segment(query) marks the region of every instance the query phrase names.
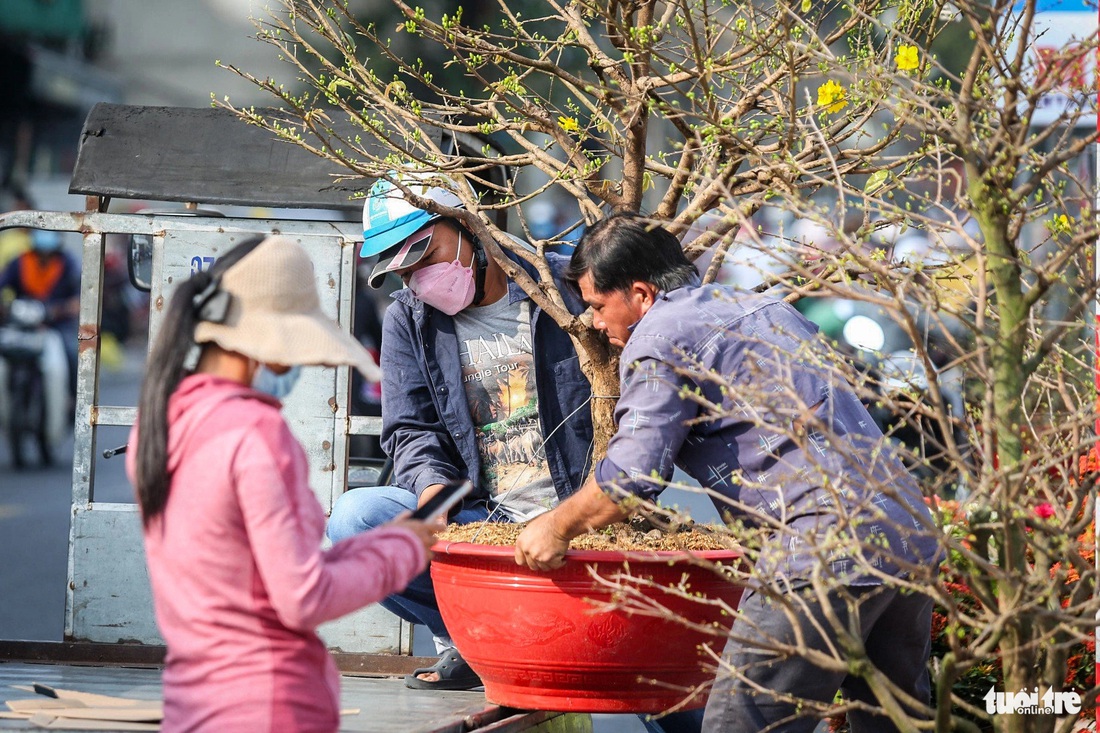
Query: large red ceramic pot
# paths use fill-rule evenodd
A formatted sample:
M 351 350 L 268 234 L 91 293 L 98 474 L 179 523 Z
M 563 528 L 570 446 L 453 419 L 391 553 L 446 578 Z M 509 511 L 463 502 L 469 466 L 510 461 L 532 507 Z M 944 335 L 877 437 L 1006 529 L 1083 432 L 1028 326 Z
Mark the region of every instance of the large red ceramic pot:
M 683 702 L 693 688 L 713 678 L 714 666 L 701 647 L 705 645 L 720 653 L 733 617 L 726 611 L 737 606 L 742 590 L 713 569 L 687 560 L 684 552 L 568 551 L 565 566 L 552 572 L 534 572 L 514 564 L 514 548 L 439 541 L 435 546 L 431 572 L 440 609 L 452 638 L 468 663 L 483 679 L 487 700 L 505 706 L 531 710 L 623 713 L 659 713 Z M 597 609 L 597 603 L 611 601 L 614 590 L 596 581 L 592 572 L 607 580 L 624 571 L 653 583 L 631 583 L 651 600 L 695 625 L 716 630 L 715 635 L 656 614 Z M 698 551 L 691 554 L 710 563 L 736 564 L 740 556 L 734 551 Z M 683 597 L 684 591 L 725 603 L 703 603 Z M 696 693 L 685 707 L 705 705 L 705 696 Z

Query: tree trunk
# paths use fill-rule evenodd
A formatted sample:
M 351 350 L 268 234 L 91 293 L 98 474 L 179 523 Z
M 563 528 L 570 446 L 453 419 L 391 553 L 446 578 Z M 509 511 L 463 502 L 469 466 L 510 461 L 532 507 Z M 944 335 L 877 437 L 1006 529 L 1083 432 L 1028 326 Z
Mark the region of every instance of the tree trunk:
M 1023 396 L 1027 378 L 1020 366 L 1025 363 L 1027 312 L 1023 288 L 1023 276 L 1014 244 L 1007 237 L 1008 223 L 1000 197 L 994 188 L 985 184 L 978 170 L 969 170 L 969 191 L 986 244 L 989 276 L 997 299 L 999 319 L 996 333 L 990 337 L 993 376 L 993 426 L 998 469 L 997 486 L 993 497 L 1002 543 L 997 561 L 1003 571 L 997 587 L 1000 611 L 1007 619 L 1004 635 L 999 645 L 1002 659 L 1005 692 L 1030 691 L 1041 684 L 1033 619 L 1020 611 L 1019 605 L 1028 601 L 1022 596 L 1024 580 L 1029 574 L 1026 530 L 1017 513 L 1027 505 L 1026 450 L 1022 437 L 1024 421 Z M 1046 716 L 1008 715 L 998 721 L 1006 733 L 1029 733 L 1050 727 Z
M 608 444 L 616 429 L 614 413 L 619 393 L 620 382 L 617 359 L 611 362 L 598 365 L 589 376 L 593 395 L 591 410 L 594 432 L 593 463 L 605 456 Z
M 605 338 L 594 329 L 590 328 L 576 339 L 578 347 L 582 371 L 589 380 L 591 386 L 592 400 L 590 405 L 594 436 L 592 463 L 593 465 L 606 455 L 607 446 L 616 429 L 614 413 L 620 391 L 619 362 L 619 350 L 609 345 Z

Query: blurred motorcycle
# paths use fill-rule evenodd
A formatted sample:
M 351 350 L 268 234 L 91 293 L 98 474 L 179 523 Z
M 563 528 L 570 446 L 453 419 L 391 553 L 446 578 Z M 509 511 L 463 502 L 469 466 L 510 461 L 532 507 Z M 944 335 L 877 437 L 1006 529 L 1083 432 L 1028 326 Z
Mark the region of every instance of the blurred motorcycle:
M 946 449 L 952 441 L 964 459 L 968 455 L 962 380 L 957 370 L 948 368 L 951 340 L 944 331 L 946 326 L 918 316 L 916 321 L 923 324 L 919 351 L 904 328 L 877 305 L 863 301 L 838 298 L 812 298 L 799 301 L 797 307 L 850 359 L 870 414 L 884 434 L 909 452 L 909 467 L 920 480 L 937 482 L 937 493 L 950 494 L 959 491 L 960 468 Z M 947 414 L 934 411 L 928 370 L 923 353 L 936 370 L 934 376 Z
M 41 465 L 50 465 L 54 459 L 54 448 L 63 433 L 67 412 L 68 391 L 67 384 L 67 366 L 61 336 L 47 325 L 47 308 L 42 302 L 30 299 L 15 299 L 8 308 L 7 316 L 0 327 L 0 364 L 2 368 L 3 406 L 0 416 L 7 433 L 14 465 L 18 470 L 28 466 L 28 444 L 35 446 Z

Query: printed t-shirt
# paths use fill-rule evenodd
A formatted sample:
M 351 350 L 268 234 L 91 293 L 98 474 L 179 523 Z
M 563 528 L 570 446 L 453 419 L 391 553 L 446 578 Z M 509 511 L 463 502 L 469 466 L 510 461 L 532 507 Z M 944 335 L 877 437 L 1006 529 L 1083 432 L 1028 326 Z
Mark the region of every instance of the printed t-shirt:
M 464 309 L 454 317 L 464 388 L 476 432 L 482 470 L 477 480 L 504 514 L 515 521 L 525 521 L 554 507 L 558 500 L 546 458 L 538 412 L 538 404 L 532 355 L 529 300 L 511 303 L 506 296 L 489 305 Z

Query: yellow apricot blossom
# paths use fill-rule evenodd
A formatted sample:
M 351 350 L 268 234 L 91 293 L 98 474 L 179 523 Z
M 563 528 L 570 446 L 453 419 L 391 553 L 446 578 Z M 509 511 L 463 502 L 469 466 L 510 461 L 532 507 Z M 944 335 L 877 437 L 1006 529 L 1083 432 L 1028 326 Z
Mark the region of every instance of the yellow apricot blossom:
M 897 50 L 895 57 L 895 63 L 899 71 L 909 71 L 916 70 L 920 64 L 918 48 L 912 45 L 901 45 Z
M 1047 228 L 1055 235 L 1062 235 L 1069 234 L 1072 230 L 1071 222 L 1066 214 L 1060 214 L 1053 217 L 1047 224 Z
M 576 118 L 573 117 L 559 116 L 557 121 L 562 130 L 569 132 L 575 132 L 579 130 L 579 124 Z
M 844 87 L 833 80 L 830 80 L 818 88 L 817 102 L 819 106 L 825 107 L 827 112 L 832 113 L 840 111 L 848 104 Z

